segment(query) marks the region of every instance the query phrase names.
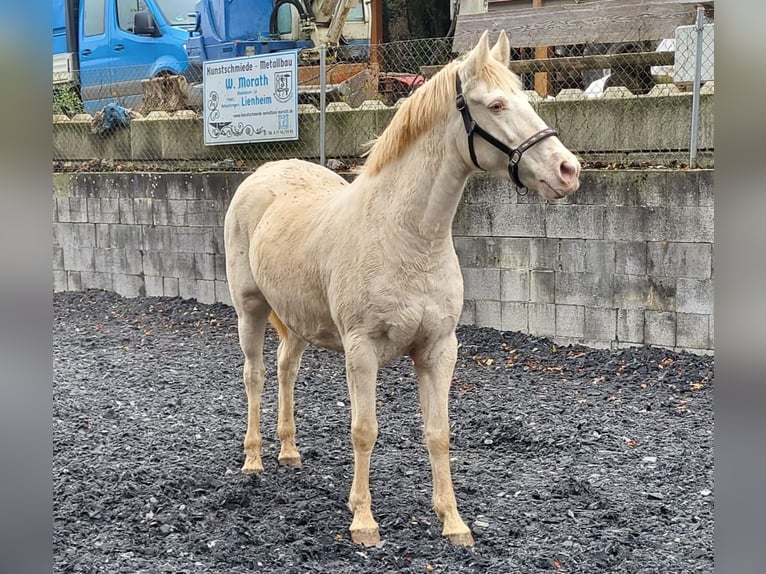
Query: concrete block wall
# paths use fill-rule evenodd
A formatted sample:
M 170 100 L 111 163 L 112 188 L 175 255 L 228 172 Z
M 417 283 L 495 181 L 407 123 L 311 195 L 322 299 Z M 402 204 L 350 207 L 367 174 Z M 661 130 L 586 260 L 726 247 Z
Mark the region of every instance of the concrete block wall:
M 127 297 L 144 296 L 163 296 L 193 298 L 205 303 L 220 301 L 230 304 L 225 272 L 223 240 L 223 218 L 233 192 L 247 174 L 218 172 L 201 174 L 182 173 L 54 174 L 53 249 L 54 291 L 96 289 L 113 291 Z
M 535 195 L 519 196 L 512 186 L 484 175 L 471 178 L 454 224 L 455 243 L 464 273 L 466 303 L 461 322 L 507 330 L 518 330 L 549 338 L 561 344 L 582 343 L 597 347 L 616 347 L 646 344 L 704 352 L 713 351 L 713 171 L 588 171 L 583 174 L 581 190 L 560 202 L 545 202 Z
M 557 203 L 541 201 L 533 192 L 521 197 L 511 185 L 487 176 L 474 176 L 469 181 L 454 224 L 455 244 L 464 274 L 465 304 L 461 322 L 548 337 L 560 344 L 579 342 L 600 348 L 649 344 L 710 353 L 713 348 L 713 171 L 619 171 L 584 171 L 579 192 Z M 125 296 L 175 296 L 230 304 L 225 274 L 222 223 L 233 192 L 247 173 L 210 173 L 87 173 L 54 175 L 53 204 L 53 265 L 55 290 L 107 289 Z
M 661 156 L 667 160 L 687 161 L 690 138 L 692 95 L 671 85 L 656 86 L 648 95 L 634 96 L 624 88 L 608 88 L 601 98 L 587 98 L 579 90 L 568 90 L 553 100 L 542 101 L 535 92 L 528 92 L 535 109 L 548 124 L 556 127 L 569 148 L 579 154 L 612 161 L 640 161 Z M 205 146 L 203 142 L 203 124 L 201 116 L 190 110 L 182 110 L 174 113 L 154 112 L 133 119 L 127 127 L 103 136 L 91 133 L 92 117 L 86 113 L 74 116 L 57 115 L 53 117 L 53 159 L 58 160 L 89 160 L 93 158 L 140 161 L 153 160 L 216 160 L 241 157 L 262 160 L 294 157 L 316 159 L 320 151 L 319 110 L 311 104 L 301 104 L 298 116 L 300 138 L 296 141 L 228 146 Z M 326 118 L 327 157 L 361 157 L 368 148 L 368 144 L 380 134 L 395 114 L 397 106 L 387 107 L 381 102 L 370 100 L 353 109 L 345 102 L 328 103 Z M 712 166 L 714 144 L 714 84 L 707 82 L 700 100 L 699 161 Z

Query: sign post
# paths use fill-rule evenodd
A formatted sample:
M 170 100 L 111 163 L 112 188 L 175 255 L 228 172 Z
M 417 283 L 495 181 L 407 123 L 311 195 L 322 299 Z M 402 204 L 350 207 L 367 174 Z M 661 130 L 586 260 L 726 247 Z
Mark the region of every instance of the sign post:
M 203 71 L 204 122 L 204 145 L 213 145 L 290 140 L 298 140 L 298 107 L 297 70 L 298 50 L 222 60 L 205 61 Z

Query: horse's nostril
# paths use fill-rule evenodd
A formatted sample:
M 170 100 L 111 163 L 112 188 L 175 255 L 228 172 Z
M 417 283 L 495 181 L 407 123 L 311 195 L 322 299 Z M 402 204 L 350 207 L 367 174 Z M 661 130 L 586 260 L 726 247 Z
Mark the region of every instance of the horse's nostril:
M 568 161 L 564 160 L 560 165 L 560 173 L 562 181 L 569 181 L 577 178 L 579 173 L 578 167 L 574 164 Z

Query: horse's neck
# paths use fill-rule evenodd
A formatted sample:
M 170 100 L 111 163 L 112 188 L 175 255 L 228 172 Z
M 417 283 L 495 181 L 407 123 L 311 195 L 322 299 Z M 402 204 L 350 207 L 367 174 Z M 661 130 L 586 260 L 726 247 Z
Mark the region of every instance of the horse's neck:
M 385 211 L 388 222 L 402 231 L 417 236 L 426 241 L 446 240 L 451 238 L 451 227 L 462 193 L 469 172 L 459 158 L 449 158 L 445 147 L 443 131 L 435 130 L 432 134 L 422 137 L 398 159 L 385 166 L 370 182 L 373 188 L 372 193 L 368 196 L 377 208 Z

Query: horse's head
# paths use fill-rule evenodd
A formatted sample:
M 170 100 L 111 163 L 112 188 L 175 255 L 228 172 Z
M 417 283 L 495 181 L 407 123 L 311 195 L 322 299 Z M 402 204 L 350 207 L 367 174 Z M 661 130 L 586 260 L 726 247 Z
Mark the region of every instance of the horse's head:
M 503 30 L 494 47 L 490 49 L 487 31 L 483 34 L 477 45 L 458 66 L 455 83 L 457 112 L 450 123 L 449 134 L 455 136 L 460 154 L 468 165 L 491 173 L 496 176 L 510 178 L 517 184 L 537 191 L 546 199 L 558 199 L 575 191 L 579 186 L 580 163 L 532 108 L 517 76 L 509 70 L 510 48 L 508 38 Z

